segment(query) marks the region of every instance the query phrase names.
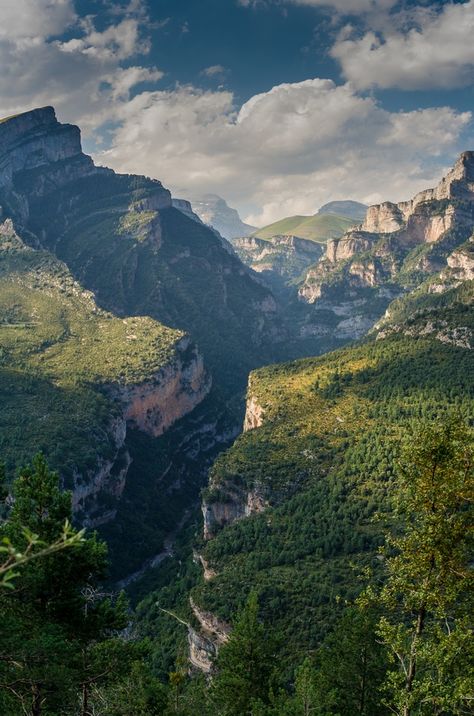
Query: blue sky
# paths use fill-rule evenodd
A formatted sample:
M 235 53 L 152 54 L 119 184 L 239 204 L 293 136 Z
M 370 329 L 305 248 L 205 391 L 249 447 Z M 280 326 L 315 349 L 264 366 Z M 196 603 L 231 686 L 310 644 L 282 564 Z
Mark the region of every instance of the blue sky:
M 2 24 L 0 28 L 0 115 L 53 103 L 61 120 L 80 124 L 86 149 L 99 161 L 120 170 L 157 176 L 177 194 L 192 196 L 211 191 L 223 195 L 254 223 L 264 223 L 290 213 L 312 213 L 323 202 L 339 198 L 354 198 L 368 202 L 405 198 L 437 180 L 461 150 L 473 147 L 474 0 L 456 2 L 415 0 L 183 0 L 2 0 Z

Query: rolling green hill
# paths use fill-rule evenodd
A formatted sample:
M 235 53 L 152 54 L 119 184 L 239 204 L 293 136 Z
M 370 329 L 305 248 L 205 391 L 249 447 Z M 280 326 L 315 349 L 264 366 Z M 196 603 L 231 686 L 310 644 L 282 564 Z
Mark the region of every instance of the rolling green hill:
M 300 238 L 322 243 L 331 238 L 337 238 L 341 236 L 356 223 L 355 221 L 344 216 L 333 214 L 316 214 L 313 216 L 293 216 L 282 219 L 258 230 L 253 236 L 263 239 L 269 239 L 278 235 L 292 235 Z

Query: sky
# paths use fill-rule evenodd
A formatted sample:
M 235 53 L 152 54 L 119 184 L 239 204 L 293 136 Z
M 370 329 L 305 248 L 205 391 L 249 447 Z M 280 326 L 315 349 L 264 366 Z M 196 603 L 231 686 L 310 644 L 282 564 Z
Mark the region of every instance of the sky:
M 123 172 L 145 174 L 161 180 L 175 196 L 193 198 L 212 192 L 225 198 L 248 222 L 259 226 L 292 214 L 311 214 L 329 200 L 353 199 L 369 203 L 404 200 L 437 182 L 463 150 L 474 149 L 474 0 L 1 0 L 0 47 L 0 117 L 45 105 L 54 105 L 59 120 L 81 126 L 84 147 L 97 162 Z

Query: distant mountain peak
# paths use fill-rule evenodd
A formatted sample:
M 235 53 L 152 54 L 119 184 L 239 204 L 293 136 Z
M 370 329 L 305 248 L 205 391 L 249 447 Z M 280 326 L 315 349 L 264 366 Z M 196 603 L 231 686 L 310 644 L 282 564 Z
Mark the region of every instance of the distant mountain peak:
M 320 214 L 333 214 L 346 217 L 358 221 L 362 221 L 365 217 L 368 206 L 363 203 L 351 200 L 341 200 L 339 201 L 332 201 L 321 206 L 317 213 Z
M 231 239 L 249 235 L 256 229 L 242 221 L 237 210 L 229 206 L 225 199 L 215 194 L 208 193 L 199 197 L 191 198 L 190 200 L 193 212 L 206 224 L 217 230 L 225 239 Z

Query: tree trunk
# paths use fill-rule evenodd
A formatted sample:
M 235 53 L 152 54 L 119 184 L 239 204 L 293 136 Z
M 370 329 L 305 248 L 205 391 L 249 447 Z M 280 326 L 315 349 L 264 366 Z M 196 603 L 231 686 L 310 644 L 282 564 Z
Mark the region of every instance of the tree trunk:
M 83 683 L 82 688 L 82 703 L 81 716 L 90 716 L 90 714 L 88 706 L 89 688 L 87 683 Z
M 361 689 L 359 707 L 359 715 L 363 716 L 365 708 L 365 695 L 366 689 L 367 667 L 367 647 L 364 647 L 363 654 L 362 664 L 363 670 L 362 669 Z
M 41 716 L 42 708 L 42 704 L 41 687 L 37 684 L 32 685 L 32 716 Z
M 408 698 L 411 692 L 416 673 L 416 665 L 417 667 L 416 654 L 417 642 L 423 631 L 426 612 L 424 604 L 420 609 L 418 614 L 416 626 L 411 648 L 410 658 L 406 680 L 405 690 Z M 403 708 L 403 716 L 410 716 L 411 710 L 407 703 Z

